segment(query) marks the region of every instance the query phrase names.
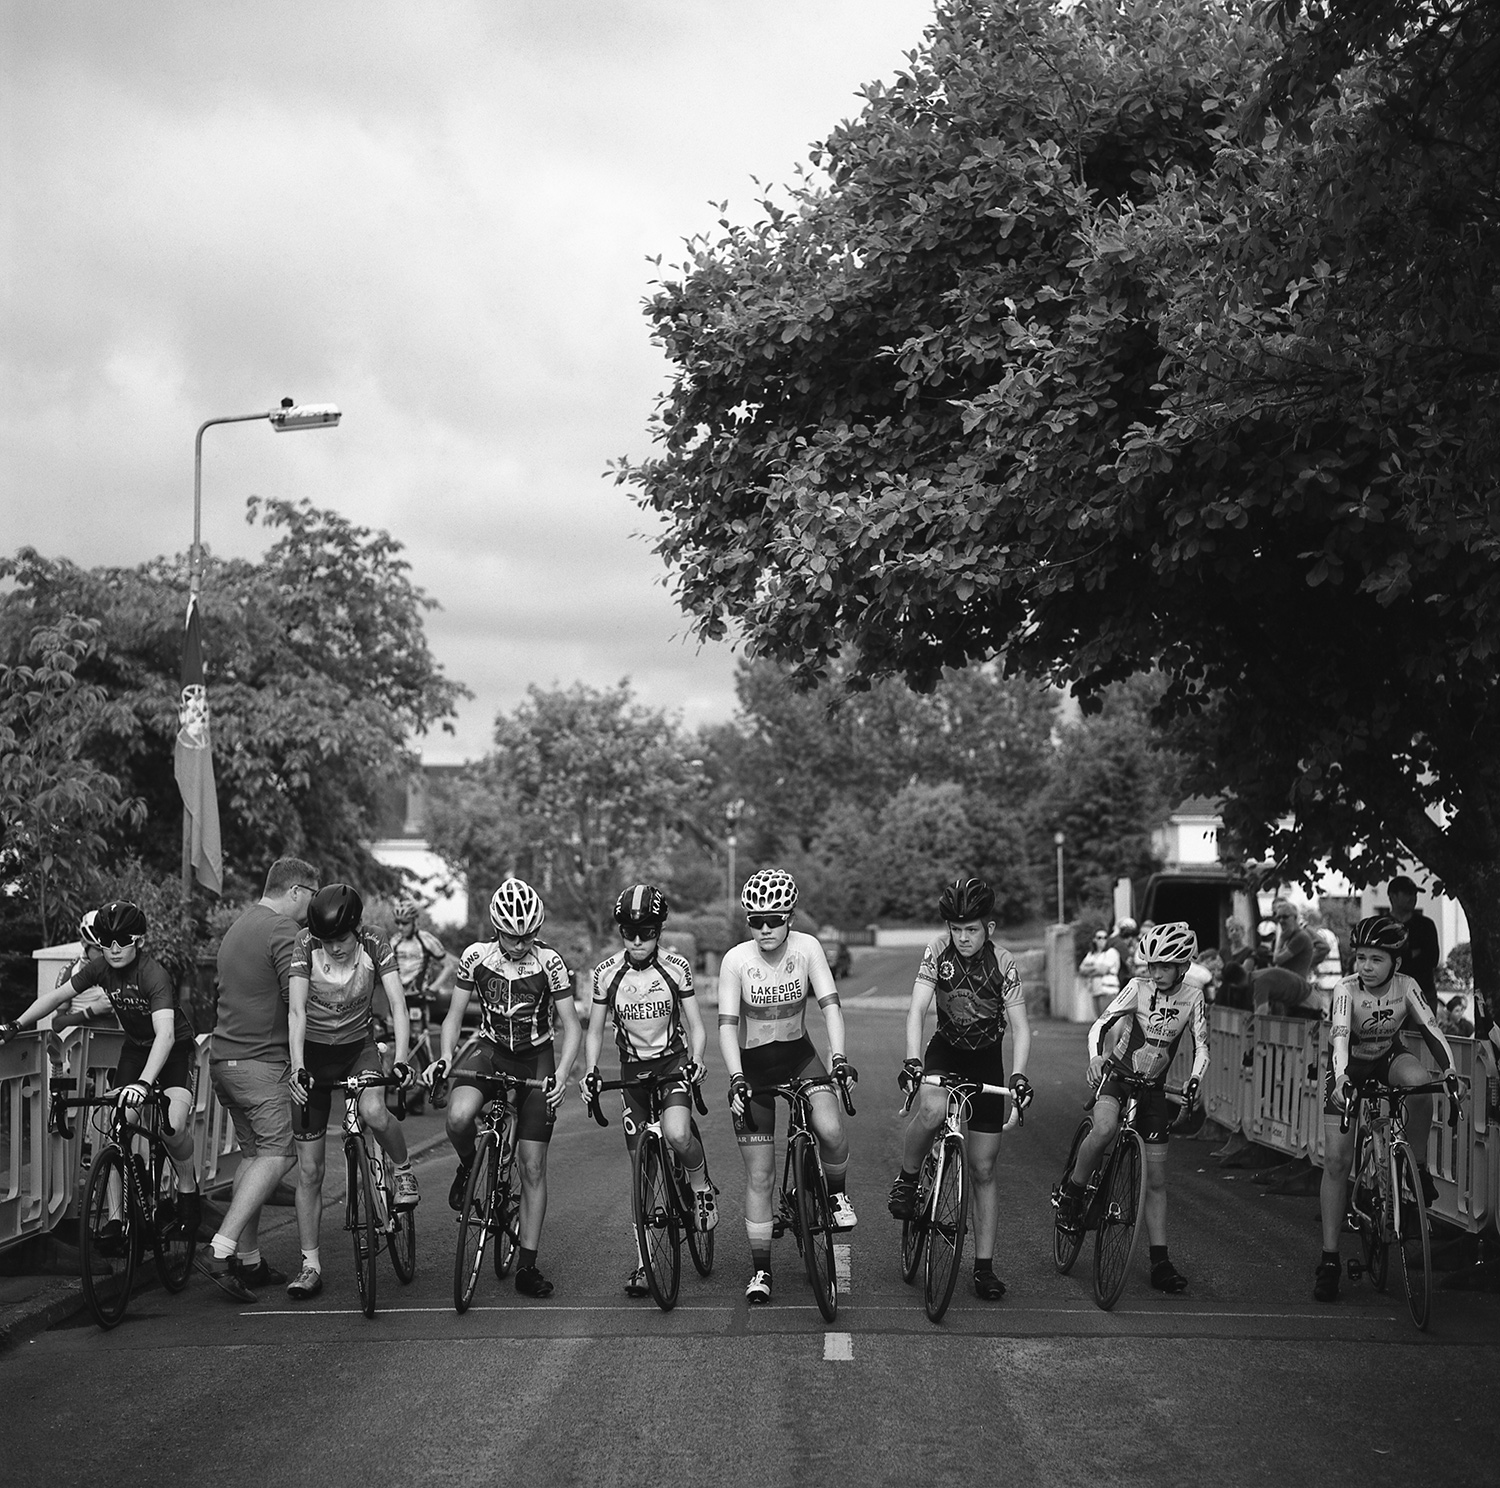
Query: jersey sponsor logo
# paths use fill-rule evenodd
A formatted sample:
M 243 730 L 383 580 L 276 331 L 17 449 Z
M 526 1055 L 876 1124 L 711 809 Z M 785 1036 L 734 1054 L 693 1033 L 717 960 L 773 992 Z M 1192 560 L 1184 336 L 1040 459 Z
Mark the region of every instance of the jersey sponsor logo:
M 1149 1015 L 1149 1025 L 1152 1033 L 1162 1035 L 1168 1032 L 1177 1021 L 1180 1015 L 1178 1010 L 1174 1005 L 1169 1004 L 1152 1011 Z
M 805 999 L 807 990 L 805 984 L 799 979 L 770 986 L 747 989 L 745 993 L 745 1000 L 751 1007 L 770 1007 L 781 1005 L 799 1003 Z
M 951 961 L 945 959 L 938 964 L 938 973 L 945 979 L 951 980 L 955 974 L 955 967 Z

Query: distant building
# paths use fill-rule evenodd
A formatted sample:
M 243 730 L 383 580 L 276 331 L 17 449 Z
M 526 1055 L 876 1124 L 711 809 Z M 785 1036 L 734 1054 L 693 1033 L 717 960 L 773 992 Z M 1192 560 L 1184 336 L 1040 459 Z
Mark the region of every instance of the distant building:
M 372 854 L 381 864 L 402 869 L 415 876 L 410 882 L 415 895 L 426 903 L 431 920 L 441 925 L 462 926 L 469 918 L 467 886 L 461 875 L 452 874 L 430 846 L 427 837 L 427 805 L 429 781 L 458 771 L 462 766 L 425 765 L 408 778 L 393 780 L 382 796 L 375 823 L 375 835 L 368 845 Z

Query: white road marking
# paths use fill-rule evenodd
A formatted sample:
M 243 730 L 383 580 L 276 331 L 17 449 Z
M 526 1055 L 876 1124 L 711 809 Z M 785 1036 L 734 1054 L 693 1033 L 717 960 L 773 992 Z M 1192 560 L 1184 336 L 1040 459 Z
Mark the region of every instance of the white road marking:
M 852 1334 L 845 1332 L 829 1332 L 824 1335 L 824 1362 L 852 1362 L 853 1356 Z
M 841 1297 L 849 1296 L 851 1288 L 852 1261 L 850 1244 L 834 1244 L 835 1271 L 838 1290 Z

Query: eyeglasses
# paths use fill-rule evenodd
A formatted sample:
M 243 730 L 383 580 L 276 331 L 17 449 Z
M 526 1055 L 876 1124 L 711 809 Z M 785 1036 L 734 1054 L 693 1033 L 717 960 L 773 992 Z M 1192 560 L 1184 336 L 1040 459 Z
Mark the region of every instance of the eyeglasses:
M 144 937 L 132 936 L 123 941 L 100 941 L 102 950 L 117 952 L 137 947 L 142 941 Z
M 1296 916 L 1294 912 L 1284 911 L 1276 914 L 1272 917 L 1278 920 L 1295 920 Z
M 293 890 L 299 889 L 304 890 L 311 895 L 315 895 L 318 891 L 318 887 L 302 883 L 296 883 L 291 886 Z
M 790 916 L 783 914 L 749 914 L 745 917 L 750 928 L 755 930 L 780 928 L 788 923 Z
M 659 938 L 662 928 L 661 923 L 647 921 L 645 922 L 627 922 L 620 927 L 622 940 L 642 942 Z

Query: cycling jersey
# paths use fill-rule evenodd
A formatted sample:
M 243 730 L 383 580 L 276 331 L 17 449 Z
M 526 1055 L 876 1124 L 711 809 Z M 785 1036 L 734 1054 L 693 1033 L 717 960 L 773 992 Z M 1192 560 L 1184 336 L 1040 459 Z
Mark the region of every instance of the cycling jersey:
M 1190 1028 L 1196 1050 L 1191 1078 L 1202 1080 L 1209 1061 L 1207 1014 L 1200 988 L 1183 983 L 1172 993 L 1162 993 L 1148 977 L 1134 977 L 1090 1029 L 1088 1044 L 1091 1055 L 1106 1055 L 1115 1065 L 1149 1080 L 1163 1080 L 1184 1033 Z
M 791 1043 L 803 1037 L 807 996 L 813 995 L 820 1007 L 839 1004 L 837 991 L 820 942 L 813 935 L 792 931 L 771 960 L 765 959 L 754 940 L 738 943 L 726 953 L 721 964 L 719 986 L 719 1025 L 737 1027 L 739 1047 L 749 1049 L 772 1043 Z
M 1024 995 L 1018 971 L 1010 953 L 988 938 L 976 956 L 966 961 L 946 932 L 927 943 L 915 980 L 918 986 L 932 987 L 936 993 L 937 1032 L 952 1049 L 975 1050 L 1000 1043 L 1007 1026 L 1005 1009 L 1024 1005 Z
M 607 1007 L 614 1016 L 617 1046 L 623 1060 L 648 1061 L 683 1052 L 686 1045 L 680 1005 L 684 998 L 694 995 L 691 966 L 675 951 L 661 949 L 643 966 L 630 965 L 625 949 L 596 966 L 593 975 L 593 1004 Z
M 134 960 L 121 969 L 111 968 L 104 959 L 88 963 L 70 978 L 73 991 L 78 994 L 92 987 L 102 987 L 129 1043 L 150 1047 L 156 1037 L 151 1015 L 156 1011 L 169 1010 L 174 1011 L 174 1042 L 192 1041 L 194 1035 L 189 1021 L 177 1002 L 176 989 L 165 969 L 153 957 L 138 952 Z
M 1407 1024 L 1415 1026 L 1436 1058 L 1441 1060 L 1445 1069 L 1453 1066 L 1453 1054 L 1414 978 L 1398 972 L 1380 989 L 1365 991 L 1356 974 L 1342 978 L 1335 989 L 1330 1016 L 1330 1044 L 1334 1080 L 1341 1080 L 1351 1063 L 1364 1064 L 1378 1060 L 1394 1047 L 1397 1036 Z
M 399 936 L 392 941 L 398 975 L 404 990 L 421 992 L 425 986 L 428 972 L 433 965 L 440 966 L 446 961 L 447 950 L 431 932 L 418 928 L 410 936 Z
M 572 996 L 572 979 L 558 951 L 537 940 L 518 961 L 505 957 L 497 941 L 472 943 L 462 955 L 455 985 L 460 990 L 479 995 L 483 1035 L 511 1052 L 524 1053 L 553 1042 L 553 1003 L 558 996 Z
M 363 927 L 357 934 L 354 957 L 343 963 L 329 956 L 323 943 L 304 927 L 294 941 L 289 978 L 302 977 L 309 981 L 306 1005 L 306 1039 L 329 1046 L 363 1042 L 368 1035 L 376 989 L 383 974 L 395 969 L 395 958 L 385 937 L 375 930 Z

